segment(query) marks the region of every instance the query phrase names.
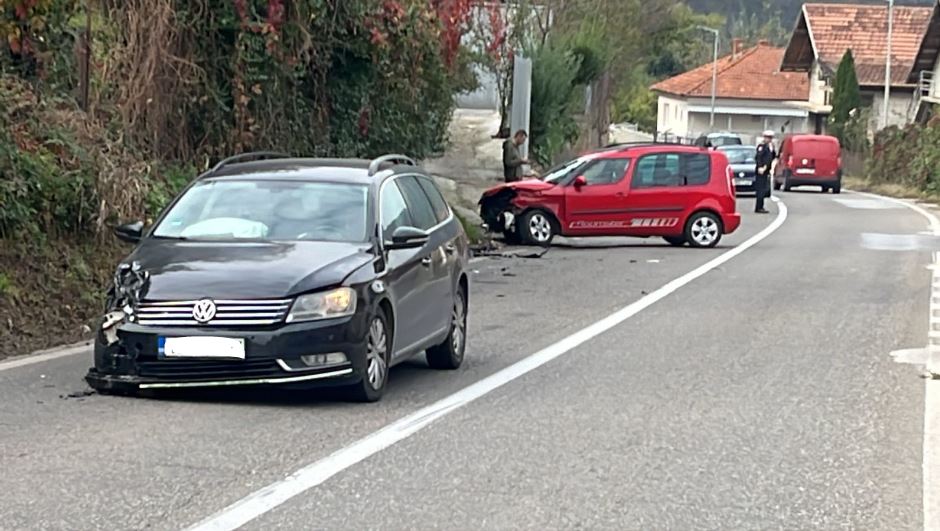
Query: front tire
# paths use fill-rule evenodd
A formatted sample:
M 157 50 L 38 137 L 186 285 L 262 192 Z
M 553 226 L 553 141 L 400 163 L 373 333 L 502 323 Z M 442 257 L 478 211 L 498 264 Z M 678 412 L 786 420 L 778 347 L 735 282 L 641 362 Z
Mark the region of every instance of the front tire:
M 372 318 L 367 335 L 365 367 L 362 376 L 362 380 L 351 389 L 353 399 L 360 402 L 375 402 L 381 399 L 384 393 L 388 379 L 391 341 L 388 324 L 388 319 L 384 311 L 380 311 Z
M 555 224 L 550 215 L 543 211 L 539 210 L 533 210 L 524 214 L 517 223 L 517 231 L 520 238 L 524 244 L 546 247 L 550 246 L 552 241 L 556 234 Z
M 464 287 L 459 287 L 454 296 L 454 305 L 452 309 L 450 330 L 446 339 L 442 343 L 431 348 L 426 351 L 426 360 L 431 368 L 439 370 L 457 370 L 463 362 L 466 346 L 467 301 Z
M 695 213 L 688 219 L 685 229 L 685 238 L 692 247 L 701 248 L 711 248 L 716 246 L 721 239 L 723 231 L 722 221 L 716 215 L 710 212 L 699 211 Z

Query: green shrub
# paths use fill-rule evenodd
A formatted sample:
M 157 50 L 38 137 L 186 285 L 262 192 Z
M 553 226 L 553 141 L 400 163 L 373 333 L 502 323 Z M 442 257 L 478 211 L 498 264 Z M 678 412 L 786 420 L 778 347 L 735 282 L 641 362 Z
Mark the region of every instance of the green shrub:
M 578 127 L 573 117 L 578 75 L 580 67 L 579 60 L 571 51 L 561 46 L 548 42 L 530 54 L 532 58 L 532 81 L 530 123 L 530 134 L 533 159 L 545 167 L 551 165 L 553 156 L 567 144 L 578 138 Z

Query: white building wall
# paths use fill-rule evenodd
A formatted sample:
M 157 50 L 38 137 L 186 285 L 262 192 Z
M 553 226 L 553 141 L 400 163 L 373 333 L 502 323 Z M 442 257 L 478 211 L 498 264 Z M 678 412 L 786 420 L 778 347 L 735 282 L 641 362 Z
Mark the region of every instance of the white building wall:
M 688 120 L 689 114 L 686 101 L 678 98 L 660 95 L 658 99 L 657 132 L 683 137 L 688 136 L 689 126 Z
M 911 123 L 913 118 L 912 114 L 913 106 L 913 94 L 909 91 L 892 90 L 890 97 L 888 108 L 888 126 L 903 126 Z M 883 90 L 872 91 L 863 89 L 862 94 L 868 93 L 873 95 L 871 113 L 872 130 L 879 130 L 882 126 L 882 117 L 884 106 L 884 97 Z
M 813 66 L 810 72 L 810 85 L 809 102 L 815 106 L 822 106 L 831 105 L 830 96 L 826 96 L 831 92 L 831 87 L 824 77 L 822 68 L 818 62 L 814 61 Z

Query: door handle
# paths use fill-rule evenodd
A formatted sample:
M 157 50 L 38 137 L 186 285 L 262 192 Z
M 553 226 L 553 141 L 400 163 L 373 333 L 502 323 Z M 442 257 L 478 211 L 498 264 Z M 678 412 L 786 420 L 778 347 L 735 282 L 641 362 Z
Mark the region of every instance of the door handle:
M 421 261 L 422 265 L 427 267 L 431 265 L 432 263 L 432 259 L 429 255 L 421 259 Z
M 456 245 L 452 243 L 449 243 L 444 246 L 445 251 L 449 254 L 453 254 L 456 250 Z

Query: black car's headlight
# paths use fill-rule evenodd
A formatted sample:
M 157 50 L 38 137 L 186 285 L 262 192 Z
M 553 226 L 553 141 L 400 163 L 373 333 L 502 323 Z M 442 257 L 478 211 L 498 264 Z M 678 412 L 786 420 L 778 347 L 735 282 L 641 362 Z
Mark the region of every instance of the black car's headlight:
M 286 320 L 288 323 L 342 317 L 355 314 L 357 303 L 357 294 L 352 288 L 342 287 L 330 291 L 308 294 L 299 296 L 293 304 Z

